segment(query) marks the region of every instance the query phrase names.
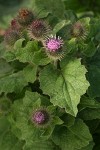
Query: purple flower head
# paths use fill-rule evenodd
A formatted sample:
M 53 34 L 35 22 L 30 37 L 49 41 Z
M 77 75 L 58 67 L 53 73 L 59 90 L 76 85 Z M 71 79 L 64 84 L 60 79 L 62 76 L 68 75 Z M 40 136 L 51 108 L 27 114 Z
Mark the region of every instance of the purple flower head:
M 55 52 L 62 48 L 63 44 L 63 40 L 58 36 L 59 37 L 54 36 L 56 37 L 53 36 L 51 37 L 50 37 L 45 41 L 45 45 L 48 50 L 48 51 L 53 52 Z
M 45 117 L 44 113 L 40 111 L 41 112 L 36 112 L 34 116 L 34 121 L 40 124 L 44 122 L 45 118 Z
M 58 37 L 52 35 L 52 36 L 49 37 L 45 39 L 43 43 L 44 45 L 45 51 L 50 59 L 57 60 L 61 60 L 65 53 L 64 49 L 63 46 L 64 48 L 64 43 L 61 37 L 58 36 Z
M 48 122 L 49 118 L 49 116 L 47 112 L 48 111 L 42 110 L 37 110 L 32 116 L 32 120 L 35 124 L 39 125 L 43 125 Z

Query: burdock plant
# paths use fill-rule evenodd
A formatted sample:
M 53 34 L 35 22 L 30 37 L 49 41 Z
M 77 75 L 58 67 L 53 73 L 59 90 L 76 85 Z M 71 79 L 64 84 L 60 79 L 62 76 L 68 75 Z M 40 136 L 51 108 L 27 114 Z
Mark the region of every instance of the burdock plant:
M 65 1 L 55 0 L 57 1 L 44 1 L 36 0 L 33 7 L 37 9 L 37 4 L 39 7 L 34 14 L 30 9 L 21 9 L 11 22 L 4 36 L 4 40 L 0 46 L 0 150 L 92 150 L 94 145 L 94 141 L 100 143 L 98 141 L 100 138 L 98 136 L 100 132 L 100 104 L 99 100 L 100 94 L 100 64 L 98 64 L 100 61 L 100 22 L 96 17 L 96 19 L 85 17 L 80 19 L 74 15 L 72 11 L 66 11 L 62 4 L 66 4 Z M 53 8 L 56 6 L 59 6 L 58 10 Z M 48 9 L 46 3 L 50 4 Z M 98 145 L 95 150 L 100 149 Z M 40 14 L 35 14 L 40 11 Z M 41 15 L 41 10 L 43 11 Z

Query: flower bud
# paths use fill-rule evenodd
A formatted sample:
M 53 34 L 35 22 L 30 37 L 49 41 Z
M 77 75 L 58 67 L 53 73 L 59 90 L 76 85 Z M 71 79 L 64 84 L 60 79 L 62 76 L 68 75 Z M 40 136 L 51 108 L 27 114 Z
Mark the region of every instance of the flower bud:
M 44 39 L 44 37 L 48 36 L 48 35 L 50 32 L 50 26 L 45 22 L 41 20 L 36 20 L 34 21 L 33 21 L 28 30 L 29 36 L 29 37 L 37 40 L 40 41 Z
M 18 16 L 17 17 L 18 22 L 20 25 L 25 27 L 26 26 L 30 25 L 32 22 L 34 18 L 34 16 L 32 12 L 27 9 L 21 9 L 19 12 Z
M 84 27 L 84 23 L 83 25 L 80 21 L 78 21 L 72 26 L 71 31 L 72 36 L 78 39 L 85 39 L 87 35 L 87 30 L 85 26 Z
M 20 39 L 21 35 L 20 37 L 20 34 L 18 30 L 13 30 L 10 28 L 5 32 L 4 39 L 5 43 L 10 46 L 14 45 L 15 42 L 19 39 Z
M 44 125 L 48 124 L 49 120 L 50 116 L 49 118 L 49 113 L 45 110 L 41 110 L 43 109 L 39 110 L 36 110 L 32 115 L 31 119 L 34 124 L 39 126 L 44 127 Z

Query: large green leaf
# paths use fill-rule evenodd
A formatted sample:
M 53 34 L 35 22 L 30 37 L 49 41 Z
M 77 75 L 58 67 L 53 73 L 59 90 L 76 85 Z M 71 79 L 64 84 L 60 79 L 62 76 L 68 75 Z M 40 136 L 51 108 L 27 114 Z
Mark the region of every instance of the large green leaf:
M 9 100 L 6 96 L 2 96 L 1 98 L 0 96 L 0 118 L 3 114 L 4 115 L 8 113 L 10 109 L 11 103 L 10 98 Z
M 6 93 L 17 92 L 15 93 L 21 92 L 25 85 L 26 86 L 27 85 L 27 81 L 25 79 L 22 71 L 12 74 L 9 74 L 6 76 L 1 77 L 0 80 L 0 93 L 4 92 Z
M 89 96 L 93 98 L 98 97 L 100 97 L 100 68 L 98 66 L 92 65 L 89 67 L 88 74 L 88 79 L 90 83 L 90 88 L 89 86 L 88 92 Z
M 20 40 L 16 42 L 18 43 L 15 43 L 15 47 L 16 53 L 15 52 L 16 58 L 17 59 L 22 62 L 33 62 L 34 56 L 33 58 L 34 54 L 34 51 L 38 50 L 36 48 L 35 46 L 34 48 L 34 42 L 33 41 L 29 41 L 26 46 L 22 48 L 23 47 L 19 47 L 21 46 L 20 43 L 21 45 L 20 41 Z
M 83 120 L 87 120 L 100 119 L 100 105 L 98 106 L 99 108 L 94 108 L 90 109 L 92 108 L 87 108 L 82 111 L 79 113 L 79 117 L 83 119 Z
M 100 37 L 99 39 L 100 33 L 100 27 L 99 29 L 100 24 L 100 20 L 97 18 L 91 18 L 90 23 L 90 30 L 89 37 L 92 38 L 90 37 L 94 38 L 93 37 L 98 41 L 100 41 Z
M 4 92 L 7 93 L 15 92 L 17 93 L 22 91 L 23 87 L 27 85 L 27 81 L 25 79 L 22 71 L 16 73 L 12 73 L 14 72 L 14 69 L 10 66 L 11 65 L 7 63 L 4 59 L 0 59 L 0 93 Z
M 0 78 L 12 72 L 13 72 L 13 68 L 3 59 L 0 59 Z
M 43 49 L 41 48 L 39 51 L 34 53 L 34 59 L 33 63 L 35 63 L 37 65 L 46 65 L 52 61 L 48 58 L 50 57 L 47 57 L 47 56 Z
M 3 56 L 4 60 L 5 58 L 7 62 L 10 62 L 16 60 L 16 59 L 15 55 L 13 51 L 10 51 L 6 50 Z
M 50 60 L 44 52 L 42 48 L 40 49 L 38 46 L 38 45 L 37 41 L 29 41 L 24 48 L 23 46 L 22 48 L 22 43 L 24 39 L 21 39 L 17 41 L 14 46 L 15 48 L 15 53 L 16 59 L 17 59 L 21 62 L 28 62 L 32 64 L 41 65 L 45 65 L 49 63 L 50 61 Z
M 66 25 L 70 23 L 70 20 L 66 21 L 68 20 L 62 20 L 56 24 L 53 30 L 53 34 L 55 34 L 60 30 Z
M 87 120 L 100 119 L 100 103 L 95 100 L 88 97 L 83 96 L 81 99 L 81 101 L 78 107 L 79 109 L 79 114 L 78 114 L 83 120 Z
M 5 45 L 3 41 L 1 44 L 0 42 L 0 58 L 2 58 L 5 52 Z
M 28 146 L 26 142 L 26 144 L 24 148 L 22 149 L 25 150 L 31 150 L 29 149 L 34 150 L 54 150 L 54 146 L 52 142 L 50 141 L 42 141 L 38 142 L 32 142 L 34 143 Z
M 93 150 L 94 144 L 95 146 L 94 142 L 90 142 L 89 145 L 88 144 L 85 148 L 84 146 L 82 149 L 79 150 Z M 75 148 L 75 150 L 76 150 L 76 149 Z
M 100 103 L 98 102 L 94 99 L 87 97 L 83 96 L 81 99 L 79 106 L 78 104 L 79 111 L 81 111 L 85 109 L 85 108 L 89 108 L 94 109 L 95 108 L 96 109 L 100 109 Z
M 27 82 L 32 82 L 32 83 L 36 80 L 37 66 L 33 65 L 32 65 L 31 64 L 27 66 L 23 69 L 23 73 L 25 78 Z
M 80 101 L 80 96 L 84 94 L 86 91 L 89 85 L 89 84 L 85 77 L 86 70 L 84 66 L 82 65 L 81 64 L 80 59 L 72 59 L 68 61 L 66 57 L 66 60 L 62 61 L 61 64 L 61 72 L 60 70 L 56 70 L 50 65 L 49 65 L 42 70 L 40 76 L 40 81 L 41 89 L 43 90 L 44 94 L 48 94 L 49 95 L 54 106 L 56 105 L 66 109 L 66 112 L 74 116 L 76 116 L 77 112 L 78 112 L 77 107 Z
M 93 41 L 89 42 L 86 44 L 83 43 L 79 44 L 79 47 L 81 51 L 85 56 L 90 57 L 91 57 L 95 54 L 96 50 L 97 50 Z
M 62 150 L 70 150 L 81 149 L 83 147 L 87 146 L 92 139 L 91 135 L 88 128 L 82 120 L 78 119 L 79 120 L 76 120 L 74 125 L 68 128 L 64 127 L 62 127 L 56 128 L 53 134 L 52 138 L 55 144 L 60 146 Z
M 62 18 L 64 14 L 65 8 L 63 2 L 60 0 L 55 0 L 57 1 L 51 0 L 50 1 L 44 0 L 41 2 L 41 0 L 35 0 L 34 6 L 35 4 L 36 8 L 37 9 L 41 11 L 45 10 L 45 14 L 46 12 L 51 13 L 56 16 L 60 18 Z
M 8 121 L 7 121 L 6 117 L 2 117 L 1 119 L 0 117 L 0 149 L 5 150 L 22 150 L 23 142 L 18 140 L 15 136 L 10 130 L 10 126 Z

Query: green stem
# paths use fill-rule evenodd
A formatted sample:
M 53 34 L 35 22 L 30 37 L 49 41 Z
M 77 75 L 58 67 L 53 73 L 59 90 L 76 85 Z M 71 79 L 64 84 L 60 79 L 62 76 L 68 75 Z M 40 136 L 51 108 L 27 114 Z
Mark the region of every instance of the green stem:
M 58 60 L 54 60 L 54 67 L 57 69 L 58 64 Z

